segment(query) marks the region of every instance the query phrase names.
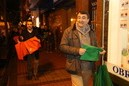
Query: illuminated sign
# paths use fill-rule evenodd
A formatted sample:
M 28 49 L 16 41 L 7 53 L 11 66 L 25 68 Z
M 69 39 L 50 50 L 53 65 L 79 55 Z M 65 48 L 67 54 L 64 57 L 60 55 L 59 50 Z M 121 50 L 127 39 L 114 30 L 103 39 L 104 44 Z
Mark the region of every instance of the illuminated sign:
M 109 20 L 108 25 L 108 49 L 106 50 L 109 50 L 107 56 L 108 56 L 107 59 L 107 63 L 108 71 L 113 74 L 120 77 L 121 78 L 126 80 L 129 81 L 129 19 L 128 21 L 129 15 L 127 15 L 129 8 L 129 6 L 125 6 L 126 2 L 124 2 L 120 0 L 110 0 L 109 3 L 109 15 L 108 22 Z

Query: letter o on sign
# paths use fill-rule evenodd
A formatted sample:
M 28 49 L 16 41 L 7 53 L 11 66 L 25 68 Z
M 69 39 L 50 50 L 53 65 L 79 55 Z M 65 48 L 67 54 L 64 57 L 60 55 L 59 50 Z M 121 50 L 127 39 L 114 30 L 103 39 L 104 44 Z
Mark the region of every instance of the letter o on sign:
M 119 69 L 115 66 L 114 65 L 113 70 L 115 73 L 118 73 Z

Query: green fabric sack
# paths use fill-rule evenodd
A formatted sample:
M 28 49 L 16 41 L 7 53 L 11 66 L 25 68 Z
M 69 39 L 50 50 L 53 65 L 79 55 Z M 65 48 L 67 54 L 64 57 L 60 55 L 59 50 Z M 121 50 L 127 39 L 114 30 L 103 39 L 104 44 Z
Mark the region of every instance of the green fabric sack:
M 99 52 L 103 51 L 102 50 L 102 49 L 94 46 L 86 45 L 82 45 L 82 48 L 86 49 L 86 51 L 80 58 L 80 60 L 95 61 L 98 61 L 99 59 Z
M 103 86 L 113 86 L 113 84 L 111 80 L 110 76 L 107 69 L 107 67 L 104 63 L 104 65 L 102 65 L 102 74 Z
M 107 66 L 105 64 L 101 66 L 100 66 L 97 71 L 96 73 L 95 71 L 94 80 L 93 86 L 113 86 L 113 84 L 109 74 L 107 70 Z
M 94 81 L 93 86 L 102 86 L 102 80 L 101 77 L 102 77 L 101 73 L 102 74 L 100 69 L 99 73 L 97 72 L 95 72 L 94 79 Z

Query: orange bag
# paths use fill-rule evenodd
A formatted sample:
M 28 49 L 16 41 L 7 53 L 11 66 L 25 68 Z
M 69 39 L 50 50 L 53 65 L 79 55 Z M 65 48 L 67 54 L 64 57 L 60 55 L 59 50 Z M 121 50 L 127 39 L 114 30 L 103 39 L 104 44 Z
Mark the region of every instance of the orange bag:
M 23 60 L 23 57 L 29 54 L 29 53 L 26 48 L 23 42 L 19 42 L 21 43 L 17 43 L 15 46 L 17 54 L 19 60 Z
M 34 37 L 29 39 L 25 41 L 24 40 L 24 44 L 29 53 L 30 54 L 31 54 L 40 48 L 41 46 L 39 39 L 36 37 Z

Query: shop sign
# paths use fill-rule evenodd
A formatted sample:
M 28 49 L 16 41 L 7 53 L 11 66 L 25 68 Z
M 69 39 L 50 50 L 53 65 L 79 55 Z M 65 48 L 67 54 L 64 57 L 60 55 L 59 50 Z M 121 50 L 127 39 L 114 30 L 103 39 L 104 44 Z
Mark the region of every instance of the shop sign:
M 113 74 L 119 77 L 128 81 L 129 81 L 129 69 L 128 69 L 121 67 L 115 65 L 110 63 L 107 63 L 108 71 Z

